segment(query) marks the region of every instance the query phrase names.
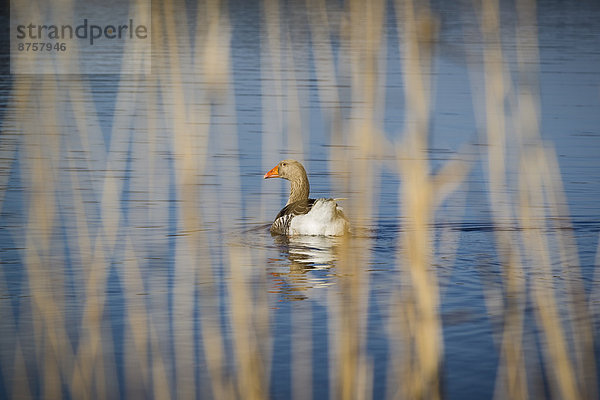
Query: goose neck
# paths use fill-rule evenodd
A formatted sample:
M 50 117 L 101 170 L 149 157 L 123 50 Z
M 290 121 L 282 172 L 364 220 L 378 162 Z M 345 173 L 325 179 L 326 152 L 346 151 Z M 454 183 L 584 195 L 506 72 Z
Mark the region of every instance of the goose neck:
M 306 177 L 302 177 L 291 181 L 290 194 L 287 205 L 295 202 L 304 200 L 308 200 L 310 191 L 308 179 Z

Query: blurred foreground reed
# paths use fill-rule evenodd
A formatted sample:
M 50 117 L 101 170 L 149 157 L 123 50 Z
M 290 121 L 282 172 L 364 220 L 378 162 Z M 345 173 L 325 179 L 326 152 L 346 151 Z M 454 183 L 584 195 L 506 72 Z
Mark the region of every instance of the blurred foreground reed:
M 240 229 L 234 207 L 218 206 L 242 202 L 239 159 L 213 157 L 208 150 L 216 147 L 237 155 L 235 90 L 230 55 L 231 31 L 228 4 L 213 0 L 194 6 L 195 16 L 181 12 L 187 6 L 174 1 L 153 4 L 153 74 L 121 80 L 125 88 L 117 90 L 110 140 L 105 140 L 93 103 L 91 85 L 85 79 L 71 80 L 50 75 L 14 79 L 11 104 L 3 126 L 13 123 L 19 139 L 2 132 L 1 150 L 18 159 L 23 192 L 22 225 L 6 226 L 11 232 L 22 270 L 17 297 L 7 295 L 0 303 L 3 324 L 0 360 L 4 398 L 228 398 L 262 399 L 270 396 L 273 331 L 265 248 L 240 245 L 223 234 Z M 402 228 L 397 247 L 397 285 L 384 329 L 390 349 L 385 392 L 389 398 L 432 399 L 443 397 L 444 351 L 436 255 L 449 253 L 458 238 L 436 243 L 435 211 L 463 182 L 476 161 L 487 165 L 488 194 L 502 274 L 502 283 L 485 285 L 499 359 L 495 395 L 499 398 L 594 398 L 598 397 L 593 314 L 583 284 L 556 159 L 551 146 L 540 139 L 534 2 L 517 0 L 518 87 L 504 65 L 499 6 L 494 0 L 472 2 L 484 51 L 468 54 L 475 75 L 482 74 L 485 87 L 473 87 L 486 104 L 478 125 L 483 150 L 474 158 L 459 154 L 432 174 L 428 152 L 433 86 L 431 70 L 440 25 L 437 15 L 421 2 L 351 1 L 343 5 L 314 0 L 296 6 L 267 0 L 261 3 L 262 159 L 264 172 L 284 153 L 304 161 L 310 141 L 309 127 L 302 115 L 302 97 L 297 76 L 302 74 L 288 13 L 295 6 L 306 12 L 308 46 L 301 55 L 313 57 L 322 112 L 330 136 L 329 167 L 338 175 L 333 192 L 352 194 L 344 205 L 357 230 L 375 225 L 380 171 L 391 170 L 402 180 L 399 212 Z M 372 240 L 353 236 L 343 238 L 336 247 L 337 289 L 328 294 L 329 398 L 371 398 L 376 385 L 366 342 Z M 292 318 L 291 382 L 293 398 L 312 398 L 314 392 L 310 307 L 300 306 Z M 384 131 L 387 29 L 394 29 L 399 39 L 404 88 L 405 129 L 392 141 Z M 341 113 L 340 81 L 348 77 L 352 101 L 348 116 Z M 527 303 L 532 305 L 540 338 L 523 329 Z M 112 308 L 108 281 L 121 287 L 123 309 Z M 11 285 L 9 265 L 4 262 L 0 293 L 17 293 Z M 269 221 L 264 194 L 262 203 L 248 210 L 260 222 Z M 219 115 L 230 116 L 229 130 L 216 132 L 212 124 Z M 157 254 L 171 251 L 171 268 L 152 262 Z M 217 189 L 202 185 L 216 170 L 223 178 Z M 526 344 L 539 339 L 543 361 Z M 11 184 L 8 177 L 2 182 L 2 201 L 6 201 Z M 559 283 L 552 277 L 555 270 L 565 271 L 567 278 Z M 160 233 L 159 226 L 171 226 L 175 238 Z M 395 14 L 395 26 L 388 26 L 390 8 Z M 69 133 L 59 130 L 73 120 Z

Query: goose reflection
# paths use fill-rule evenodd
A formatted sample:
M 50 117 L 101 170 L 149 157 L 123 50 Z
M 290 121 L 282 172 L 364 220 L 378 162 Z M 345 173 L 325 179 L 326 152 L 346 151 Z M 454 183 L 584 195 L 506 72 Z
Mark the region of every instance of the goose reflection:
M 279 267 L 270 273 L 274 280 L 273 292 L 281 294 L 285 300 L 291 301 L 304 299 L 319 296 L 317 289 L 335 284 L 335 263 L 338 258 L 338 249 L 343 239 L 338 237 L 312 236 L 302 236 L 288 237 L 274 234 L 273 239 L 284 258 L 280 260 Z

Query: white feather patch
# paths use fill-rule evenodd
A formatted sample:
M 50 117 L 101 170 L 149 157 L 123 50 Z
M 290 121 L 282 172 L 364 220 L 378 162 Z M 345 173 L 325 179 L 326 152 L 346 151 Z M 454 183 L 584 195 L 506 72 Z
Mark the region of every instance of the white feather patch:
M 307 214 L 295 216 L 291 221 L 288 234 L 291 235 L 316 235 L 337 236 L 345 234 L 349 229 L 349 222 L 345 217 L 342 210 L 333 199 L 317 199 L 311 209 Z

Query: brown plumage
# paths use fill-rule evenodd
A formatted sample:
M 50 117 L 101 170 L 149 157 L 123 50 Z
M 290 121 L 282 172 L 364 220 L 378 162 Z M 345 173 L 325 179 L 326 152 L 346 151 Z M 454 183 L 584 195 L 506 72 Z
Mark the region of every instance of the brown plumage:
M 290 181 L 290 194 L 286 205 L 277 215 L 271 227 L 272 234 L 296 235 L 341 235 L 349 231 L 349 224 L 341 209 L 333 199 L 309 199 L 310 186 L 306 172 L 302 164 L 295 160 L 283 160 L 272 169 L 264 175 L 264 179 L 271 178 L 282 178 Z

